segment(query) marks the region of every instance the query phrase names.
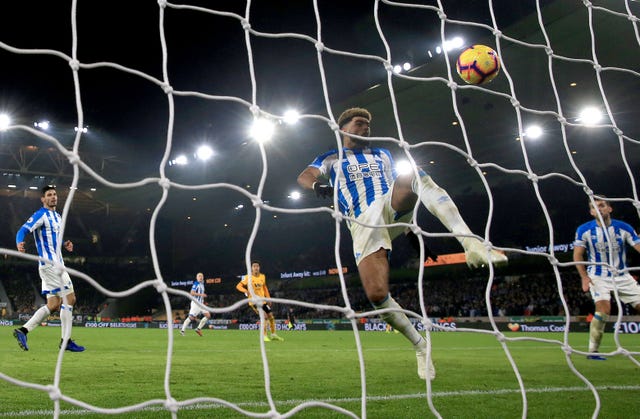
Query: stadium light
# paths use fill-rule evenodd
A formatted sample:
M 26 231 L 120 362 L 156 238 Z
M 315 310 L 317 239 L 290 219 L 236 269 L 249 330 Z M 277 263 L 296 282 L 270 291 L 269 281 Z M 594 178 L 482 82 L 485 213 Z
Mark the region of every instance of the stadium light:
M 295 200 L 299 200 L 301 197 L 301 193 L 298 191 L 294 191 L 290 193 L 289 198 Z
M 11 125 L 11 118 L 6 114 L 0 114 L 0 130 L 4 130 L 8 128 L 9 125 Z
M 273 136 L 275 130 L 275 126 L 270 120 L 263 118 L 259 118 L 254 120 L 249 132 L 250 137 L 261 143 L 269 141 Z
M 85 127 L 82 127 L 81 131 L 82 133 L 86 133 L 88 132 L 88 128 L 90 127 L 86 126 L 83 126 Z M 78 126 L 74 127 L 74 131 L 77 132 L 80 130 Z
M 543 132 L 542 128 L 540 126 L 536 125 L 532 125 L 528 127 L 527 127 L 524 132 L 522 136 L 523 137 L 527 137 L 532 139 L 536 139 L 542 136 Z
M 409 71 L 412 67 L 411 63 L 407 62 L 405 62 L 402 67 L 404 71 Z
M 184 165 L 188 164 L 189 161 L 186 155 L 179 155 L 174 159 L 168 162 L 170 166 L 175 165 Z
M 34 127 L 39 128 L 45 131 L 47 131 L 48 130 L 50 126 L 50 122 L 45 120 L 38 122 L 34 122 Z
M 212 148 L 207 145 L 203 145 L 199 147 L 198 148 L 195 154 L 196 158 L 200 160 L 206 161 L 212 157 L 214 153 Z
M 283 117 L 283 121 L 287 124 L 291 125 L 297 123 L 299 119 L 300 115 L 298 111 L 294 110 L 288 110 L 284 112 Z
M 459 37 L 454 37 L 454 38 L 450 40 L 446 40 L 443 45 L 446 50 L 446 51 L 450 51 L 454 49 L 459 49 L 464 45 L 464 41 L 463 38 Z
M 413 173 L 413 168 L 411 163 L 407 160 L 400 160 L 396 162 L 396 172 L 400 175 L 406 175 L 412 173 Z
M 579 116 L 576 120 L 580 122 L 587 126 L 593 126 L 602 120 L 602 114 L 597 108 L 593 107 L 586 107 L 580 112 Z
M 394 65 L 393 70 L 393 72 L 397 74 L 401 73 L 402 69 L 402 66 L 398 65 Z

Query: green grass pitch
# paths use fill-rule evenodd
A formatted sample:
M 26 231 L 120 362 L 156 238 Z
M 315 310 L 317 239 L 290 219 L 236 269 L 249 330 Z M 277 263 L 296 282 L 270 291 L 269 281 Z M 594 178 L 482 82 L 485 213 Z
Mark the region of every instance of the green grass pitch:
M 184 338 L 175 332 L 168 390 L 165 386 L 168 332 L 162 329 L 106 329 L 74 328 L 73 337 L 88 349 L 83 353 L 65 353 L 60 374 L 60 388 L 64 396 L 110 411 L 97 414 L 65 401 L 60 402 L 60 417 L 104 417 L 105 413 L 118 418 L 168 418 L 172 415 L 162 406 L 169 390 L 171 398 L 186 404 L 177 413 L 178 418 L 241 418 L 243 413 L 215 400 L 231 403 L 255 417 L 268 417 L 270 408 L 257 331 L 205 331 L 202 338 L 190 330 Z M 360 332 L 366 371 L 366 402 L 363 408 L 362 387 L 354 334 L 347 331 L 281 331 L 285 341 L 266 343 L 271 396 L 277 413 L 298 418 L 330 418 L 350 416 L 318 405 L 328 403 L 350 411 L 352 416 L 375 418 L 416 418 L 435 417 L 429 409 L 426 384 L 417 378 L 415 354 L 410 346 L 399 333 Z M 432 333 L 433 353 L 438 375 L 431 388 L 433 405 L 443 418 L 523 418 L 523 402 L 517 379 L 501 346 L 493 336 L 469 332 L 447 333 Z M 596 408 L 596 400 L 590 389 L 569 369 L 561 346 L 544 342 L 508 341 L 507 345 L 520 371 L 526 391 L 526 416 L 530 418 L 591 418 Z M 46 390 L 21 387 L 7 381 L 7 377 L 41 386 L 54 384 L 60 329 L 41 327 L 29 335 L 30 352 L 21 351 L 13 338 L 11 327 L 0 327 L 0 417 L 55 417 L 55 405 Z M 578 371 L 596 386 L 600 399 L 599 418 L 638 418 L 639 367 L 626 357 L 617 356 L 607 361 L 588 361 L 583 356 L 573 355 L 572 359 Z M 620 343 L 630 351 L 640 351 L 640 335 L 620 335 Z M 527 336 L 561 341 L 562 333 L 507 334 L 509 338 Z M 587 333 L 571 333 L 570 345 L 583 350 L 587 341 Z M 606 334 L 601 350 L 606 352 L 614 349 L 613 334 Z M 139 404 L 144 407 L 134 412 L 118 413 L 116 409 Z M 299 405 L 309 401 L 322 402 L 303 408 Z

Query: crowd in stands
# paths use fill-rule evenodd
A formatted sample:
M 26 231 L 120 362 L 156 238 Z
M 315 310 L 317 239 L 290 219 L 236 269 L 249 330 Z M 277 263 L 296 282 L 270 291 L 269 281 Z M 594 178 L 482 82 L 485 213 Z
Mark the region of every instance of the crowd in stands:
M 489 298 L 493 316 L 561 316 L 565 313 L 555 275 L 546 273 L 495 276 L 490 287 Z M 486 300 L 488 281 L 486 274 L 464 278 L 451 278 L 425 279 L 423 284 L 426 310 L 429 316 L 437 318 L 488 316 Z M 293 304 L 273 304 L 277 318 L 286 318 L 286 311 L 292 306 L 299 319 L 322 319 L 343 317 L 344 313 L 332 307 L 344 308 L 345 304 L 342 292 L 338 287 L 296 289 L 284 280 L 271 280 L 272 297 L 314 304 L 322 307 L 309 307 Z M 3 266 L 0 273 L 15 316 L 31 314 L 44 301 L 37 293 L 38 286 L 36 268 L 31 265 Z M 582 292 L 578 275 L 571 270 L 562 271 L 560 283 L 565 301 L 571 316 L 587 315 L 594 309 L 590 296 Z M 88 319 L 95 319 L 104 314 L 106 296 L 84 280 L 74 280 L 79 298 L 73 313 Z M 109 316 L 110 320 L 123 321 L 150 321 L 152 309 L 157 312 L 165 312 L 160 295 L 151 287 L 148 293 L 152 297 L 138 301 L 127 312 Z M 410 280 L 391 282 L 391 294 L 405 309 L 420 313 L 420 301 L 416 278 Z M 90 274 L 103 286 L 112 290 L 123 289 L 134 284 L 144 273 L 130 274 L 129 278 L 122 278 L 121 270 L 113 268 L 113 273 L 88 266 L 86 272 Z M 232 305 L 245 297 L 234 290 L 219 292 L 215 285 L 209 285 L 206 302 L 210 307 L 221 309 Z M 371 307 L 356 279 L 347 290 L 350 306 L 356 312 L 370 311 Z M 255 321 L 256 315 L 245 303 L 237 309 L 213 314 L 214 319 L 236 319 L 240 321 Z M 173 310 L 183 310 L 188 308 L 189 302 L 186 297 L 171 295 L 170 300 Z M 628 307 L 624 306 L 625 314 L 634 314 Z

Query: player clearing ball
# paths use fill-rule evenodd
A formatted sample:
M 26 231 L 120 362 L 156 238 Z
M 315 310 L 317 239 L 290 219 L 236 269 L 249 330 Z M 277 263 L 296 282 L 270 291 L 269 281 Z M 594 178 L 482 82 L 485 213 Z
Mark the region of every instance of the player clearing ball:
M 418 367 L 417 371 L 420 378 L 435 379 L 435 370 L 430 357 L 427 361 L 427 341 L 414 327 L 399 305 L 389 293 L 389 268 L 388 253 L 392 248 L 391 241 L 406 230 L 402 225 L 383 228 L 371 228 L 364 225 L 388 225 L 400 222 L 410 223 L 419 192 L 424 206 L 441 221 L 450 232 L 454 233 L 465 250 L 467 262 L 471 267 L 491 263 L 504 263 L 508 260 L 504 255 L 493 250 L 488 251 L 482 242 L 475 238 L 461 236 L 473 234 L 460 215 L 458 209 L 447 193 L 433 181 L 429 175 L 420 169 L 418 178 L 414 178 L 414 174 L 398 175 L 390 152 L 385 148 L 371 147 L 367 138 L 370 133 L 371 114 L 364 108 L 352 108 L 343 112 L 338 119 L 338 125 L 342 133 L 343 157 L 340 161 L 338 149 L 332 150 L 318 156 L 298 177 L 298 182 L 302 187 L 314 190 L 318 197 L 333 198 L 335 186 L 340 211 L 346 216 L 356 219 L 358 223 L 346 221 L 353 240 L 353 251 L 365 293 L 375 309 L 394 309 L 381 315 L 382 319 L 405 336 L 413 345 L 416 352 Z M 329 178 L 329 183 L 322 182 L 321 178 Z

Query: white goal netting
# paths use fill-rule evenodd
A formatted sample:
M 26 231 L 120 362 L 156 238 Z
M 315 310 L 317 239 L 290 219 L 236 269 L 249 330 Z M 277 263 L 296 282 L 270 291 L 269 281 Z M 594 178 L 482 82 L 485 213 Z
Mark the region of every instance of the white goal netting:
M 189 236 L 202 234 L 215 241 L 215 232 L 240 225 L 245 232 L 220 245 L 230 247 L 241 236 L 245 267 L 267 247 L 299 255 L 330 244 L 342 287 L 337 304 L 325 304 L 279 295 L 272 302 L 330 311 L 351 321 L 360 366 L 361 410 L 352 412 L 312 394 L 292 408 L 278 406 L 271 396 L 268 358 L 264 342 L 260 345 L 269 413 L 255 412 L 217 396 L 175 400 L 171 378 L 175 330 L 168 327 L 164 389 L 166 399 L 109 409 L 65 396 L 60 377 L 64 354 L 60 355 L 51 386 L 25 382 L 0 371 L 0 377 L 8 383 L 49 393 L 59 417 L 61 401 L 98 413 L 131 413 L 157 404 L 176 417 L 182 409 L 201 403 L 216 403 L 252 417 L 289 417 L 313 405 L 354 417 L 366 417 L 369 402 L 358 326 L 361 318 L 375 318 L 378 312 L 355 310 L 347 291 L 342 258 L 351 257 L 344 217 L 306 190 L 301 201 L 291 201 L 296 176 L 315 156 L 341 143 L 335 118 L 347 107 L 360 106 L 372 111 L 372 141 L 388 147 L 396 158 L 422 167 L 451 194 L 474 233 L 515 261 L 533 257 L 551 277 L 565 327 L 555 340 L 503 333 L 498 326 L 493 266 L 482 271 L 482 307 L 492 328 L 484 330 L 457 326 L 456 331 L 494 336 L 512 367 L 525 418 L 529 393 L 508 343 L 522 339 L 559 347 L 566 357 L 566 366 L 593 395 L 595 418 L 600 410 L 600 389 L 575 366 L 574 357 L 587 355 L 586 340 L 578 347 L 568 341 L 576 308 L 565 297 L 563 276 L 576 270 L 567 249 L 577 226 L 588 219 L 587 203 L 596 195 L 607 196 L 622 219 L 637 227 L 640 211 L 637 182 L 640 165 L 640 130 L 636 100 L 640 86 L 640 3 L 630 0 L 584 1 L 363 1 L 335 2 L 327 0 L 191 2 L 94 2 L 75 0 L 60 6 L 50 20 L 25 6 L 0 17 L 11 30 L 0 31 L 3 83 L 40 99 L 11 108 L 16 102 L 4 97 L 1 111 L 13 112 L 13 120 L 1 129 L 2 154 L 26 172 L 38 174 L 27 154 L 12 151 L 36 141 L 68 176 L 70 189 L 60 210 L 64 225 L 78 211 L 96 212 L 97 194 L 83 192 L 90 187 L 108 191 L 113 202 L 140 206 L 142 214 L 121 237 L 147 236 L 146 254 L 156 277 L 127 287 L 101 283 L 92 273 L 67 267 L 75 283 L 84 281 L 106 296 L 118 300 L 146 289 L 154 290 L 171 320 L 174 296 L 191 298 L 184 288 L 171 286 L 162 259 L 188 260 L 193 251 L 195 270 L 207 257 L 192 250 Z M 491 45 L 501 59 L 500 75 L 488 85 L 466 85 L 456 73 L 455 61 L 462 47 L 473 44 Z M 413 220 L 425 243 L 444 253 L 460 252 L 457 242 L 420 208 Z M 435 329 L 449 328 L 433 322 L 428 270 L 420 262 L 415 281 L 420 310 L 406 312 L 418 322 Z M 177 155 L 201 143 L 204 138 L 215 148 L 211 166 L 195 163 L 188 174 Z M 202 223 L 174 228 L 173 237 L 167 237 L 162 217 L 184 219 L 196 193 L 201 203 Z M 44 129 L 31 123 L 47 110 L 75 124 L 74 135 Z M 293 237 L 303 217 L 324 223 L 324 241 L 308 244 L 309 236 Z M 638 352 L 620 342 L 621 328 L 615 327 L 613 357 L 625 357 L 639 368 Z M 288 230 L 292 243 L 259 244 L 256 238 L 262 231 Z M 424 415 L 441 416 L 433 399 L 438 380 L 425 383 Z M 214 315 L 233 312 L 247 305 L 247 299 L 209 309 Z M 37 256 L 19 253 L 7 242 L 0 253 L 36 264 Z M 259 120 L 258 137 L 273 128 L 272 141 L 257 141 L 248 135 L 250 125 Z M 128 158 L 126 167 L 102 142 L 113 142 Z M 124 253 L 102 249 L 101 256 L 124 257 L 130 242 L 123 239 Z M 287 106 L 299 109 L 298 123 L 289 125 Z M 616 298 L 618 324 L 626 309 Z M 238 213 L 250 214 L 250 221 L 242 225 Z M 22 214 L 13 223 L 16 229 L 23 221 Z

